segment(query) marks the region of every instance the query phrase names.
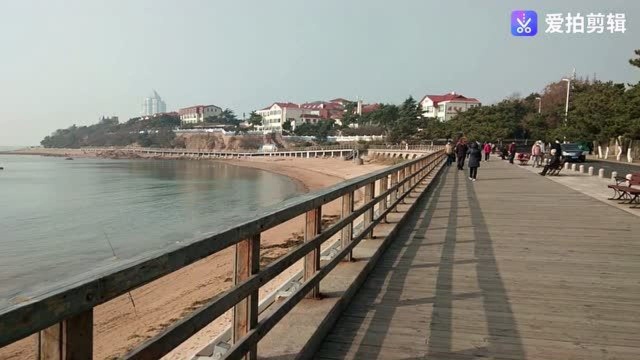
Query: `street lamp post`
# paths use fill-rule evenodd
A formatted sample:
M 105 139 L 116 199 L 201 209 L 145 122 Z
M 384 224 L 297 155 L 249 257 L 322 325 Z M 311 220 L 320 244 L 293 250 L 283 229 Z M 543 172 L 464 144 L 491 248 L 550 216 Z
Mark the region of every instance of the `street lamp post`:
M 541 99 L 542 101 L 541 97 L 536 97 L 536 100 L 540 101 L 539 102 L 538 112 L 540 115 L 541 111 Z
M 566 96 L 565 113 L 565 118 L 564 122 L 565 126 L 566 126 L 568 115 L 569 98 L 570 92 L 570 86 L 571 80 L 568 78 L 563 78 L 562 81 L 566 81 L 567 83 L 567 92 Z

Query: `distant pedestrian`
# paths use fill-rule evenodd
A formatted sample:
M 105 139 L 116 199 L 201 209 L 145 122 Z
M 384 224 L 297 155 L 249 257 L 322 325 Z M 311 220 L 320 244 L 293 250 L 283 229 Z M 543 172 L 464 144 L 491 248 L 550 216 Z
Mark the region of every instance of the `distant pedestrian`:
M 536 141 L 540 144 L 542 154 L 545 154 L 546 153 L 546 149 L 545 142 L 544 142 L 541 140 Z
M 451 141 L 449 140 L 445 146 L 446 161 L 446 165 L 449 166 L 451 165 L 454 160 L 455 156 L 454 153 L 454 149 Z
M 504 145 L 500 145 L 499 151 L 501 159 L 504 160 L 506 160 L 508 157 L 508 147 Z
M 542 148 L 541 144 L 538 140 L 532 147 L 531 151 L 533 162 L 532 167 L 535 168 L 540 167 L 542 163 Z
M 485 161 L 488 161 L 492 150 L 491 145 L 490 143 L 485 143 L 484 148 Z
M 516 146 L 515 142 L 512 142 L 509 146 L 508 150 L 509 158 L 509 163 L 514 164 L 515 153 L 516 151 Z
M 553 150 L 556 149 L 556 157 L 557 155 L 560 159 L 562 156 L 562 150 L 561 143 L 559 139 L 555 139 L 555 142 L 549 147 Z
M 476 182 L 477 175 L 477 171 L 481 161 L 482 155 L 481 151 L 476 143 L 472 143 L 468 150 L 469 160 L 468 164 L 469 168 L 469 179 Z
M 551 153 L 551 157 L 549 163 L 550 164 L 545 165 L 542 172 L 538 173 L 544 177 L 548 171 L 555 168 L 559 165 L 560 165 L 560 157 L 555 149 L 552 148 L 550 152 Z
M 455 151 L 457 159 L 457 166 L 458 170 L 463 170 L 464 168 L 464 163 L 467 153 L 468 148 L 464 139 L 460 139 L 456 145 Z

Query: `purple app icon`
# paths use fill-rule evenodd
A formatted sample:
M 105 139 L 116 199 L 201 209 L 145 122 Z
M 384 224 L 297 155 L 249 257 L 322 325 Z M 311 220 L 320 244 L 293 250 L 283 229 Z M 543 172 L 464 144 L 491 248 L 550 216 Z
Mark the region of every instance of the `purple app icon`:
M 537 13 L 532 10 L 516 10 L 511 12 L 511 32 L 513 36 L 535 36 L 537 33 Z

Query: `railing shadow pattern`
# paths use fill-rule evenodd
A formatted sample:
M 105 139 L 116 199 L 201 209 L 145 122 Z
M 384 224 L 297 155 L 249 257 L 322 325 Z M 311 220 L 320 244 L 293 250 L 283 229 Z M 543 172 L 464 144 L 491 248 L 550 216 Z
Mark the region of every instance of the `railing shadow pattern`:
M 466 359 L 497 356 L 507 352 L 510 359 L 525 359 L 525 354 L 515 318 L 496 262 L 491 236 L 473 185 L 463 174 L 449 169 L 437 181 L 432 193 L 425 197 L 417 204 L 418 210 L 412 215 L 379 262 L 386 265 L 376 267 L 325 341 L 318 354 L 317 358 L 384 359 L 392 350 L 395 358 L 411 359 L 440 358 Z M 456 335 L 454 324 L 454 310 L 457 301 L 474 301 L 472 311 L 484 314 L 486 333 L 483 343 L 460 350 L 460 334 Z M 453 291 L 460 276 L 453 276 L 458 266 L 467 267 L 475 265 L 477 290 Z M 438 263 L 422 261 L 417 254 L 425 249 L 440 252 Z M 456 246 L 471 245 L 473 258 L 456 260 Z M 437 271 L 434 285 L 427 285 L 429 281 L 420 281 L 421 270 Z M 430 232 L 438 232 L 438 236 L 430 236 Z M 408 306 L 412 307 L 410 311 L 400 309 Z

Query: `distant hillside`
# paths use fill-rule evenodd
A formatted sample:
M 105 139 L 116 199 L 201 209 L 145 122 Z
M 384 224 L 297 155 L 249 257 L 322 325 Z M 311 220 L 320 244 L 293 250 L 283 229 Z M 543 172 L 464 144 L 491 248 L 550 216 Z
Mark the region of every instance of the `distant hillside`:
M 74 148 L 94 146 L 98 147 L 109 146 L 123 146 L 135 144 L 145 147 L 184 147 L 184 144 L 180 144 L 181 140 L 176 139 L 173 129 L 180 125 L 180 118 L 176 115 L 164 114 L 149 119 L 133 118 L 124 123 L 119 123 L 117 119 L 108 118 L 102 119 L 99 123 L 88 126 L 78 126 L 74 125 L 66 129 L 58 129 L 51 135 L 46 137 L 41 141 L 41 145 L 47 148 Z

